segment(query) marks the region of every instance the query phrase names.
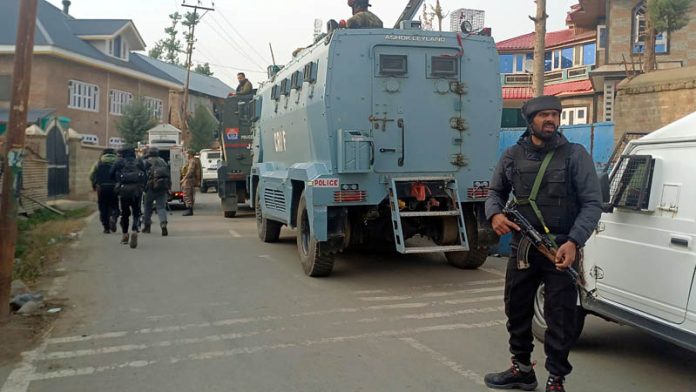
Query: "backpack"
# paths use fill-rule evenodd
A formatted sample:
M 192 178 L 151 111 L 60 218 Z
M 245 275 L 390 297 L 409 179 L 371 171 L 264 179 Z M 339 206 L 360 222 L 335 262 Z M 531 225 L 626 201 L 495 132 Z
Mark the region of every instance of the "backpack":
M 148 171 L 148 180 L 147 185 L 148 189 L 157 192 L 167 191 L 171 186 L 170 174 L 169 167 L 163 159 L 159 158 L 156 158 L 149 161 L 151 165 Z
M 115 184 L 111 178 L 110 173 L 113 163 L 99 162 L 96 169 L 95 180 L 95 184 L 103 187 L 106 186 L 112 186 Z
M 124 161 L 124 166 L 122 170 L 121 170 L 119 182 L 122 184 L 144 184 L 145 174 L 138 165 L 137 159 L 129 158 Z

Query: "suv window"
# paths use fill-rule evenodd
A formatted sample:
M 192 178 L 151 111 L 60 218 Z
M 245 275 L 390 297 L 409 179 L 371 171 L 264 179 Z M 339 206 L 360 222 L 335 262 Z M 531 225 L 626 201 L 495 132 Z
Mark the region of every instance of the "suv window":
M 637 210 L 648 209 L 654 164 L 653 156 L 647 155 L 628 155 L 622 157 L 612 177 L 610 185 L 611 204 L 615 207 Z

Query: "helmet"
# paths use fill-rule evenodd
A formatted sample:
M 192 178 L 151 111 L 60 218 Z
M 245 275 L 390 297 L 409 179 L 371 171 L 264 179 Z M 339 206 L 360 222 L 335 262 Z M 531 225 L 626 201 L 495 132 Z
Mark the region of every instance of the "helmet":
M 156 147 L 150 147 L 148 150 L 147 156 L 150 157 L 158 157 L 159 155 L 159 149 Z
M 542 96 L 531 99 L 524 104 L 522 108 L 522 113 L 529 124 L 531 123 L 533 118 L 538 112 L 546 110 L 555 110 L 561 113 L 562 111 L 562 105 L 559 99 L 555 96 Z

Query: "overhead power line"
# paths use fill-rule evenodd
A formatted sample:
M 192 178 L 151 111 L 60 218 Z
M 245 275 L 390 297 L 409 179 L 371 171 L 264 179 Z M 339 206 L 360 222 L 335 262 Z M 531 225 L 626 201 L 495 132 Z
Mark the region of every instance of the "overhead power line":
M 220 16 L 232 30 L 234 32 L 241 38 L 242 42 L 244 42 L 263 62 L 269 64 L 268 59 L 257 51 L 255 47 L 248 42 L 244 37 L 225 16 L 223 13 L 219 13 Z
M 239 53 L 245 58 L 259 68 L 264 70 L 264 67 L 251 57 L 234 39 L 214 18 L 209 18 L 217 27 L 217 28 L 209 23 L 208 25 L 218 36 L 229 44 Z

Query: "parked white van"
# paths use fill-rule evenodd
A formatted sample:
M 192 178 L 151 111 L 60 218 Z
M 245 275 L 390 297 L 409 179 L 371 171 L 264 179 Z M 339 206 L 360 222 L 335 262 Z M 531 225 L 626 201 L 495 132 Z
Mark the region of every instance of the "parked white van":
M 696 350 L 696 112 L 646 136 L 630 142 L 609 176 L 603 177 L 604 212 L 595 232 L 586 244 L 582 269 L 586 282 L 580 296 L 582 319 L 585 313 L 595 314 L 607 319 L 636 327 L 691 350 Z M 545 326 L 543 319 L 543 292 L 538 292 L 534 321 L 535 336 L 540 339 Z
M 200 188 L 202 193 L 206 193 L 208 189 L 212 187 L 217 189 L 218 175 L 217 171 L 222 161 L 222 155 L 220 150 L 206 149 L 200 151 L 200 157 L 202 176 Z

